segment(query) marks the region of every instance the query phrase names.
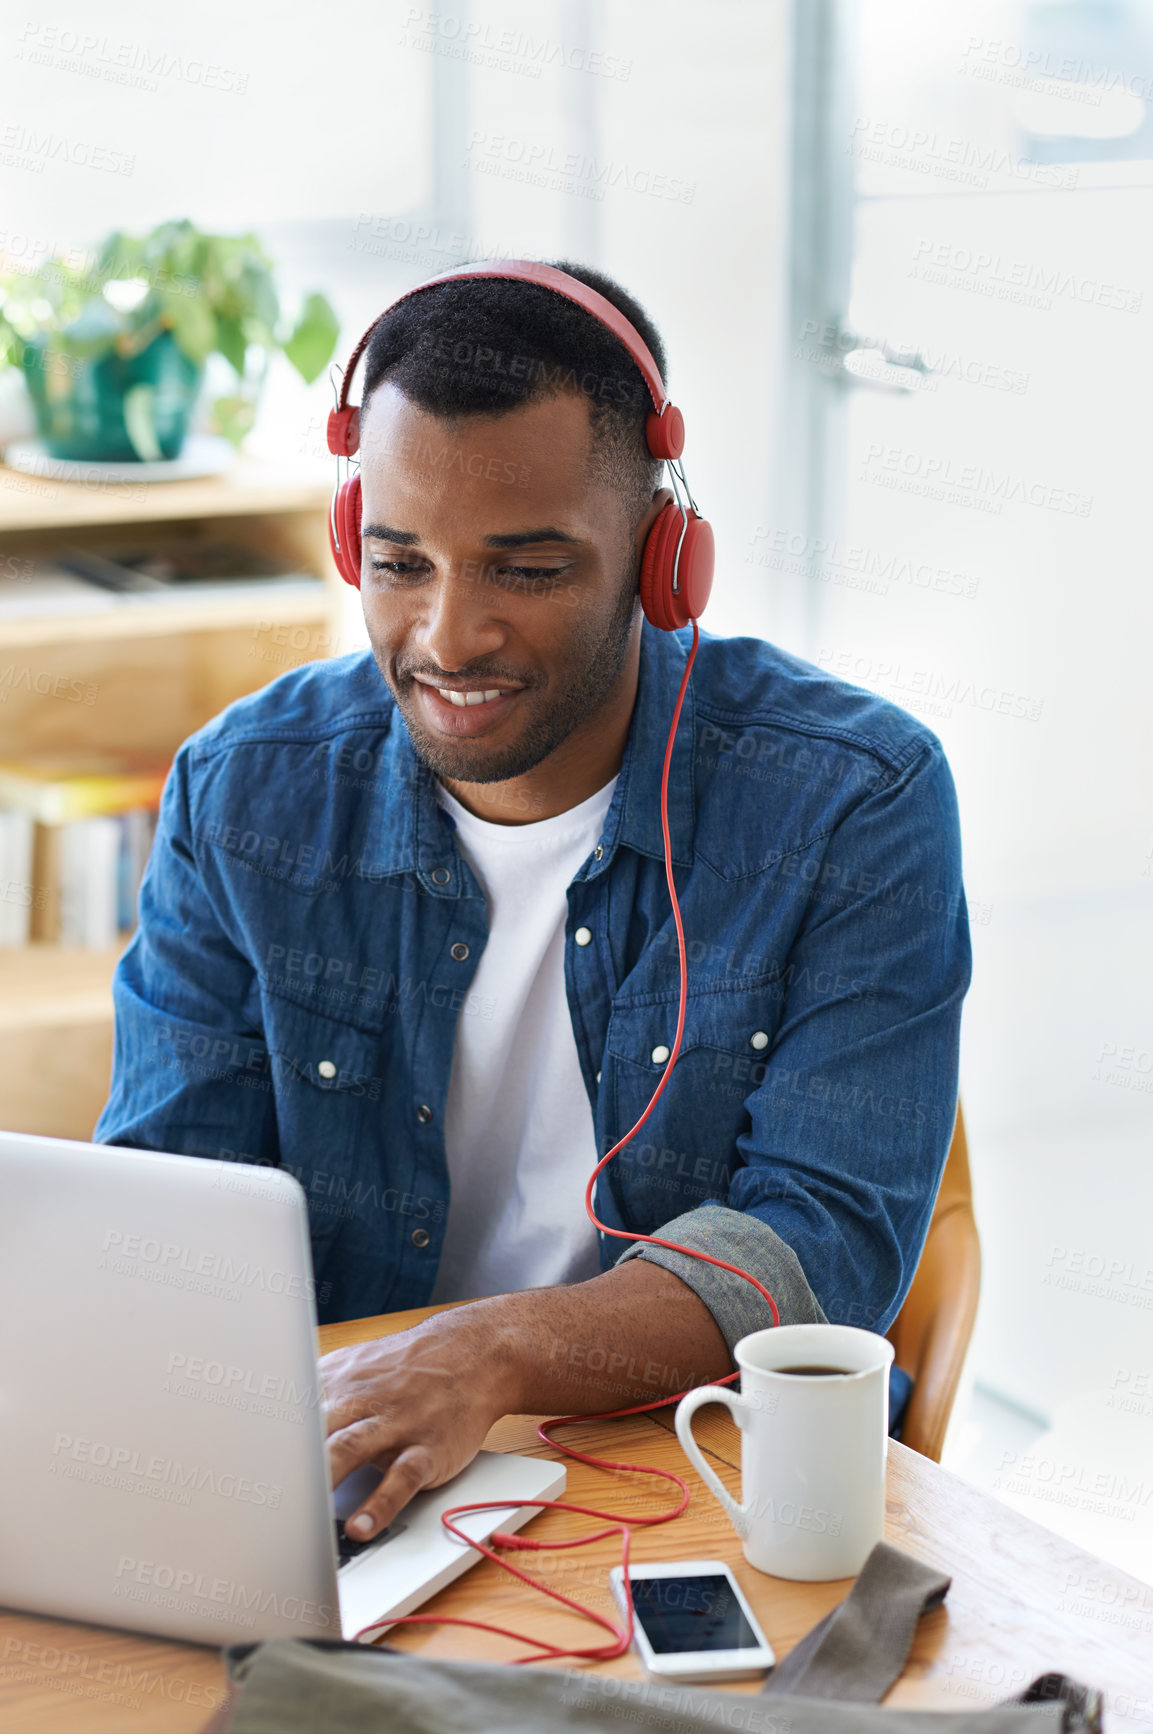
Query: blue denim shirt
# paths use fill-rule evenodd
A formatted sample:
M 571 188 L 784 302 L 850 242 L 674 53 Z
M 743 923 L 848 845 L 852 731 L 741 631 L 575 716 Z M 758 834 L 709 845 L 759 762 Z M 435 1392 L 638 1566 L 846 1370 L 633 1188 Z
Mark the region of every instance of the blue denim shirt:
M 633 1234 L 659 1233 L 752 1270 L 777 1298 L 783 1322 L 826 1319 L 886 1330 L 914 1274 L 950 1141 L 956 1102 L 960 1011 L 971 968 L 954 787 L 939 741 L 908 713 L 760 640 L 703 637 L 671 764 L 670 824 L 690 964 L 682 1055 L 654 1115 L 598 1183 L 599 1215 Z M 450 1202 L 442 1132 L 457 1019 L 489 1012 L 470 989 L 487 934 L 485 900 L 370 653 L 307 665 L 233 705 L 181 747 L 165 790 L 157 839 L 141 893 L 139 928 L 115 975 L 116 1043 L 111 1095 L 95 1132 L 99 1141 L 285 1167 L 307 1193 L 320 1318 L 330 1321 L 424 1304 L 432 1290 Z M 602 1152 L 636 1120 L 656 1086 L 678 1013 L 677 950 L 663 863 L 658 794 L 661 762 L 689 634 L 662 634 L 644 625 L 639 688 L 624 759 L 601 839 L 569 886 L 564 971 L 576 1045 Z M 602 1267 L 638 1254 L 672 1268 L 703 1298 L 730 1343 L 771 1320 L 751 1285 L 699 1260 L 601 1235 Z

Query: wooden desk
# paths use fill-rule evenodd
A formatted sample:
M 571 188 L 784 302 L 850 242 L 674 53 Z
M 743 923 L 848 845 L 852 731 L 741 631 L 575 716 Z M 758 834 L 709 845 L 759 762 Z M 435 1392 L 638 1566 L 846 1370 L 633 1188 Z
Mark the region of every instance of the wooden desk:
M 952 1573 L 947 1604 L 921 1620 L 908 1666 L 886 1702 L 893 1706 L 963 1710 L 1004 1700 L 1041 1672 L 1060 1670 L 1107 1691 L 1109 1734 L 1153 1734 L 1153 1591 L 900 1446 L 890 1445 L 887 1538 L 903 1549 Z M 16 1734 L 189 1734 L 202 1728 L 223 1698 L 225 1674 L 217 1651 L 14 1613 L 0 1614 L 0 1726 Z M 633 1558 L 722 1557 L 732 1565 L 779 1657 L 849 1590 L 850 1583 L 795 1584 L 761 1575 L 747 1565 L 727 1520 L 685 1461 L 665 1414 L 572 1428 L 577 1446 L 673 1469 L 689 1477 L 692 1507 L 675 1525 L 635 1533 Z M 596 1641 L 599 1633 L 483 1561 L 428 1604 L 425 1611 L 479 1617 L 554 1640 Z M 518 1562 L 579 1599 L 606 1609 L 612 1605 L 606 1577 L 619 1552 L 608 1541 L 571 1553 L 516 1556 Z M 398 1629 L 388 1641 L 428 1656 L 494 1660 L 517 1651 L 498 1638 L 450 1626 Z M 656 1510 L 666 1503 L 661 1492 L 569 1462 L 568 1498 L 609 1510 Z M 698 1420 L 698 1436 L 734 1494 L 739 1487 L 737 1432 L 722 1410 L 709 1409 Z M 426 1316 L 428 1309 L 323 1328 L 322 1351 L 400 1330 Z M 490 1448 L 546 1454 L 528 1417 L 508 1417 L 492 1429 Z M 534 1520 L 534 1535 L 556 1539 L 595 1527 L 591 1520 L 549 1512 Z M 632 1652 L 597 1671 L 636 1679 L 642 1672 Z M 757 1682 L 725 1689 L 755 1693 Z

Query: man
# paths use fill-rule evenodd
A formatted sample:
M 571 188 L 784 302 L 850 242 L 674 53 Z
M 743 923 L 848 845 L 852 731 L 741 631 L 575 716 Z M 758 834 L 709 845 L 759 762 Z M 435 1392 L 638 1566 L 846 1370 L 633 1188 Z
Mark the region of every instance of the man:
M 644 441 L 648 396 L 634 359 L 590 314 L 538 283 L 474 279 L 441 283 L 398 305 L 378 323 L 366 355 L 361 424 L 362 601 L 372 652 L 305 667 L 232 707 L 183 746 L 170 777 L 135 937 L 116 976 L 117 1056 L 101 1140 L 288 1167 L 306 1188 L 321 1319 L 351 1318 L 438 1301 L 471 1301 L 412 1330 L 323 1360 L 333 1480 L 372 1460 L 386 1472 L 350 1532 L 370 1537 L 418 1490 L 456 1474 L 505 1412 L 594 1412 L 641 1402 L 729 1373 L 735 1341 L 772 1321 L 766 1304 L 742 1277 L 671 1250 L 597 1233 L 582 1206 L 591 1168 L 645 1109 L 670 1054 L 678 1008 L 677 948 L 663 861 L 659 774 L 689 635 L 654 631 L 638 610 L 638 552 L 669 493 Z M 668 802 L 673 855 L 690 956 L 682 1055 L 649 1122 L 598 1182 L 596 1211 L 609 1228 L 670 1239 L 748 1270 L 773 1293 L 782 1323 L 828 1319 L 886 1330 L 915 1271 L 950 1139 L 956 1099 L 959 1016 L 970 968 L 954 790 L 938 741 L 906 713 L 756 639 L 703 639 L 675 743 Z M 638 304 L 603 276 L 562 264 L 625 313 L 665 373 L 662 343 Z

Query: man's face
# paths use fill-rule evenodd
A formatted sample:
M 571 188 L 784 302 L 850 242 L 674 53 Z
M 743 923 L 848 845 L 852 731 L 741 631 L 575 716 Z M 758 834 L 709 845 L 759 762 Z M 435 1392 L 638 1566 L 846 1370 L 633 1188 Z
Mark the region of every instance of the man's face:
M 589 478 L 590 424 L 587 400 L 562 394 L 499 415 L 443 420 L 423 411 L 387 382 L 375 391 L 362 418 L 363 547 L 361 589 L 365 621 L 377 664 L 397 700 L 418 753 L 441 778 L 465 782 L 503 781 L 526 774 L 576 732 L 596 728 L 596 716 L 616 694 L 640 623 L 635 588 L 637 538 L 620 492 Z

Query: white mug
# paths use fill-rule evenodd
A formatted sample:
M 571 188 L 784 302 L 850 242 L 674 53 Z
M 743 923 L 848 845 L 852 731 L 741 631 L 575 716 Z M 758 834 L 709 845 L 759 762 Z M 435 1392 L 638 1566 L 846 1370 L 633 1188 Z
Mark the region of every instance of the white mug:
M 888 1424 L 888 1375 L 895 1350 L 885 1338 L 860 1328 L 809 1323 L 763 1330 L 741 1338 L 733 1352 L 742 1376 L 740 1393 L 722 1386 L 699 1386 L 680 1401 L 675 1418 L 677 1435 L 686 1454 L 727 1513 L 743 1543 L 744 1558 L 759 1571 L 798 1582 L 831 1580 L 858 1575 L 874 1545 L 883 1538 Z M 692 1433 L 692 1417 L 701 1406 L 715 1402 L 728 1407 L 742 1435 L 742 1504 L 735 1503 L 703 1455 Z M 799 1374 L 788 1369 L 815 1367 L 841 1369 L 827 1374 Z

